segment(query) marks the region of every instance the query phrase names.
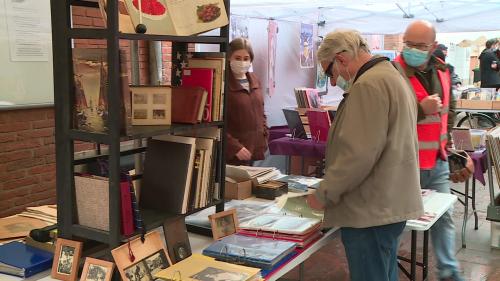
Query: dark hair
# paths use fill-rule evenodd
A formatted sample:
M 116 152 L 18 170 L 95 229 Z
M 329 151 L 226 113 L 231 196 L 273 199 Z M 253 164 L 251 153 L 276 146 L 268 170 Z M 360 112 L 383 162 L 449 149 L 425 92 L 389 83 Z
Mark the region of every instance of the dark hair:
M 495 44 L 499 42 L 497 38 L 494 38 L 487 40 L 485 45 L 487 49 L 489 49 Z
M 250 60 L 253 61 L 254 57 L 253 49 L 249 40 L 239 37 L 241 38 L 236 38 L 231 41 L 229 45 L 229 50 L 228 57 L 230 58 L 233 52 L 240 50 L 245 50 L 249 53 L 250 57 Z
M 436 49 L 433 53 L 434 56 L 442 60 L 443 61 L 445 61 L 445 55 L 443 51 L 444 50 L 438 49 Z

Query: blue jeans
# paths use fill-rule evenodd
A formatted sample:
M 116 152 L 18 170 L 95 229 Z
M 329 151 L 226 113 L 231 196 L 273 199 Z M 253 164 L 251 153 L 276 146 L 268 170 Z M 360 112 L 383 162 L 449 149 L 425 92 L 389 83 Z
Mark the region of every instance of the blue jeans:
M 342 239 L 348 262 L 351 279 L 353 281 L 398 281 L 398 275 L 397 255 L 399 243 L 399 237 L 405 227 L 406 222 L 366 228 L 349 228 L 345 227 L 341 229 Z
M 438 273 L 439 278 L 446 278 L 459 273 L 459 265 L 455 255 L 455 226 L 452 217 L 453 208 L 450 208 L 432 227 L 430 230 L 432 243 L 437 261 Z M 421 188 L 435 190 L 441 193 L 450 193 L 449 170 L 449 166 L 448 162 L 438 159 L 435 167 L 431 170 L 420 170 L 420 180 Z

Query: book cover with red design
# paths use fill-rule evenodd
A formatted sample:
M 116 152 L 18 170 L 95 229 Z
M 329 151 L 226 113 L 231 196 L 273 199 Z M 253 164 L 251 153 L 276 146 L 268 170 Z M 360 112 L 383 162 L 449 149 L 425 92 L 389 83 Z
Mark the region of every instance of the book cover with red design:
M 204 88 L 207 92 L 207 96 L 205 108 L 205 111 L 203 115 L 203 122 L 212 122 L 212 107 L 214 75 L 214 70 L 211 68 L 192 68 L 188 67 L 183 69 L 182 76 L 182 86 L 198 86 Z
M 136 26 L 141 23 L 147 27 L 146 34 L 176 35 L 186 36 L 200 33 L 227 25 L 228 19 L 223 0 L 125 0 L 126 7 L 131 18 L 133 25 Z

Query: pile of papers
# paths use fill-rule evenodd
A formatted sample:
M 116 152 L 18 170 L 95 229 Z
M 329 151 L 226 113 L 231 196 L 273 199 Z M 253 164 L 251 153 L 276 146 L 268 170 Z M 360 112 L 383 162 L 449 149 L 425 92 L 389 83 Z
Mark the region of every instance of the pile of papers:
M 55 205 L 45 205 L 47 206 L 29 207 L 26 210 L 19 214 L 8 217 L 0 218 L 0 243 L 4 243 L 10 241 L 26 237 L 32 229 L 42 228 L 57 223 L 57 210 Z

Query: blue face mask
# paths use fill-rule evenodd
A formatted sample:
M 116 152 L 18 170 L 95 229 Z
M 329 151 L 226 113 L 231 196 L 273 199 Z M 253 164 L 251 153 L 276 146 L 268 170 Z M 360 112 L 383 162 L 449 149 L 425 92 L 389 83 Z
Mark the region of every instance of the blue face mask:
M 404 47 L 402 54 L 405 61 L 409 66 L 416 67 L 420 66 L 427 62 L 428 58 L 428 51 L 424 51 L 414 48 L 412 48 Z
M 343 91 L 347 91 L 347 90 L 349 87 L 350 86 L 348 81 L 346 81 L 343 77 L 339 75 L 336 80 L 336 86 L 337 86 L 343 90 Z

